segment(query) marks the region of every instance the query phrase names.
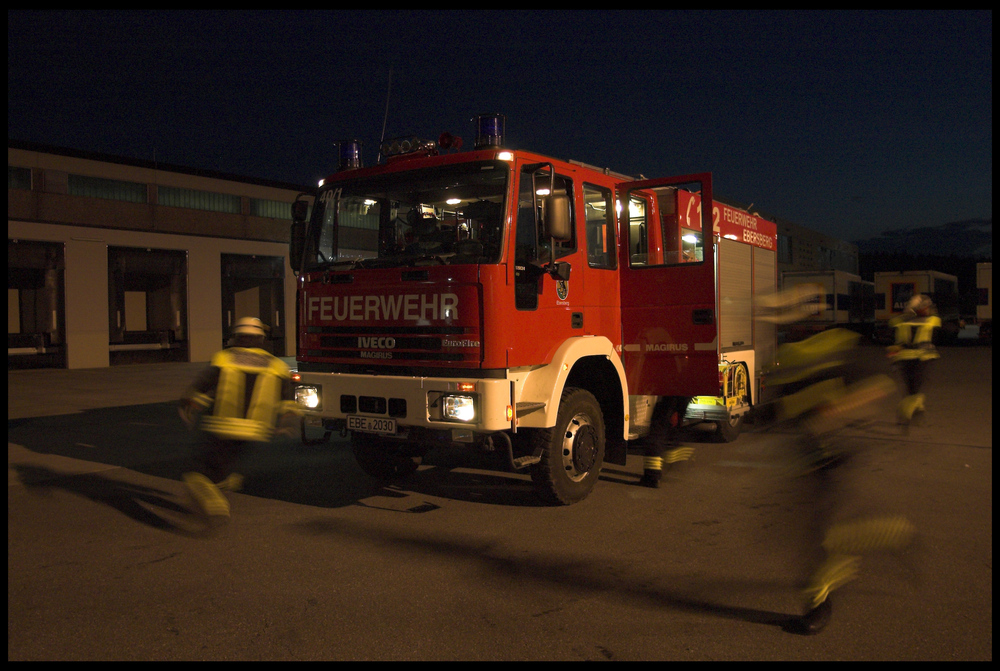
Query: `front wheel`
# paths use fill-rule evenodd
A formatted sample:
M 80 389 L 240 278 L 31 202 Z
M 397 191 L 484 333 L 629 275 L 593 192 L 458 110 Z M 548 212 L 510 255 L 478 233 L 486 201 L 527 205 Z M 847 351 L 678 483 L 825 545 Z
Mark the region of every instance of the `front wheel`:
M 540 453 L 541 460 L 531 468 L 531 475 L 537 494 L 544 500 L 555 505 L 569 505 L 580 501 L 587 497 L 597 481 L 603 463 L 606 441 L 603 415 L 600 405 L 590 392 L 577 388 L 566 388 L 561 397 L 556 427 L 536 431 L 532 437 L 536 453 Z

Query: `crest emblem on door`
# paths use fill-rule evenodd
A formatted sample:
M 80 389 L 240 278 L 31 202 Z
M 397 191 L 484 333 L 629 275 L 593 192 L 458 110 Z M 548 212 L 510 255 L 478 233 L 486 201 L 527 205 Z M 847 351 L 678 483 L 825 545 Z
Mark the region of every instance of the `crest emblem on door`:
M 568 295 L 568 282 L 564 280 L 558 280 L 556 284 L 556 289 L 559 300 L 565 300 Z

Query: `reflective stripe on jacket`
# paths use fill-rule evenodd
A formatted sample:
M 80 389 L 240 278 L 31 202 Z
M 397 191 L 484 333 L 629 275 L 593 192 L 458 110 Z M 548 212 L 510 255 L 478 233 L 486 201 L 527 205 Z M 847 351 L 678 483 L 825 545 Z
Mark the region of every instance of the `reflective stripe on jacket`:
M 895 330 L 895 345 L 899 348 L 896 359 L 908 359 L 931 360 L 939 357 L 933 342 L 934 328 L 941 328 L 941 319 L 935 315 L 920 317 L 912 315 L 895 318 L 892 323 Z
M 279 413 L 285 411 L 290 399 L 290 371 L 282 360 L 261 349 L 233 347 L 214 354 L 209 370 L 195 385 L 196 398 L 213 397 L 211 413 L 203 416 L 201 425 L 204 430 L 223 438 L 266 442 L 272 438 Z

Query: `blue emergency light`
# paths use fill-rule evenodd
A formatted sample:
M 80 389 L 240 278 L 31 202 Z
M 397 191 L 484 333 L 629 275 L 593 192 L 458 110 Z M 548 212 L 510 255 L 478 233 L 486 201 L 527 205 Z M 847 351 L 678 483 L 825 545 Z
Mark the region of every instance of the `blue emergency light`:
M 476 129 L 475 149 L 480 149 L 492 147 L 501 147 L 503 143 L 505 116 L 497 114 L 490 115 L 479 115 L 475 117 Z
M 339 170 L 341 171 L 362 168 L 362 142 L 359 140 L 352 140 L 340 143 L 339 148 Z

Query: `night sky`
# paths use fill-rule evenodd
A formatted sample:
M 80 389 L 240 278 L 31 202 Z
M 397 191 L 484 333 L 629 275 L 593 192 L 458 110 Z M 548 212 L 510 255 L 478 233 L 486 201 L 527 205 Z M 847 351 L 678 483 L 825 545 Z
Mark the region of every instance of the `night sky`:
M 434 140 L 445 129 L 473 144 L 473 115 L 495 111 L 507 116 L 507 145 L 648 177 L 711 171 L 718 197 L 851 241 L 887 231 L 992 216 L 992 12 L 580 12 L 8 12 L 8 138 L 299 184 L 312 184 L 335 168 L 335 143 L 357 137 L 365 142 L 365 164 L 375 163 L 388 105 L 385 137 L 414 134 Z

